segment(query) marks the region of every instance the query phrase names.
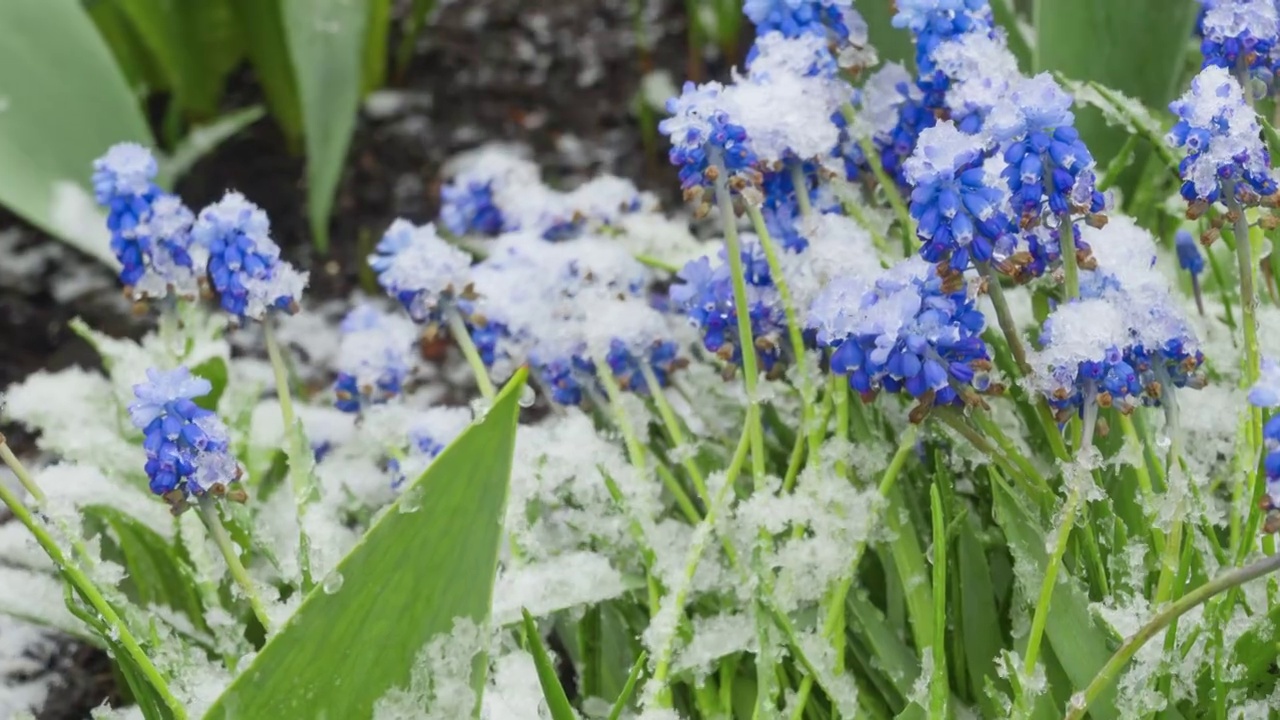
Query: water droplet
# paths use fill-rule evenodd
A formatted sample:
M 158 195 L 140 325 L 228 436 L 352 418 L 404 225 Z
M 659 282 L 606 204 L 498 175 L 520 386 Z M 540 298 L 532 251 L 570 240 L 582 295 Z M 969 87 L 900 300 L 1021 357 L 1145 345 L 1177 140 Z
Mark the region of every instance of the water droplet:
M 533 406 L 536 400 L 536 394 L 533 388 L 526 384 L 522 389 L 518 402 L 519 406 L 526 408 Z
M 1166 435 L 1161 435 L 1156 437 L 1155 443 L 1157 447 L 1163 450 L 1167 450 L 1172 444 L 1172 439 Z
M 402 514 L 408 514 L 416 512 L 421 509 L 423 497 L 423 491 L 419 488 L 415 486 L 407 490 L 401 497 L 397 505 L 398 511 Z
M 322 582 L 322 588 L 325 593 L 331 595 L 336 593 L 342 588 L 344 581 L 344 576 L 336 569 L 326 575 Z
M 475 398 L 470 404 L 473 416 L 473 422 L 478 423 L 484 420 L 491 407 L 491 403 L 487 400 L 483 398 Z

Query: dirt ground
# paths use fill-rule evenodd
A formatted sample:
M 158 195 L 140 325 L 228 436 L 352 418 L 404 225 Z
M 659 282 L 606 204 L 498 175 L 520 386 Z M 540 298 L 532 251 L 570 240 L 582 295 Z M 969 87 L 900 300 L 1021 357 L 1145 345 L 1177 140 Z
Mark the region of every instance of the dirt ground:
M 647 153 L 633 108 L 644 66 L 667 72 L 678 86 L 689 66 L 683 1 L 649 0 L 645 26 L 651 52 L 637 49 L 632 0 L 469 0 L 446 4 L 418 42 L 418 51 L 403 80 L 364 105 L 335 202 L 331 252 L 323 257 L 313 250 L 306 218 L 303 159 L 285 153 L 281 135 L 268 118 L 218 148 L 179 182 L 178 191 L 192 208 L 199 208 L 229 189 L 238 189 L 269 212 L 275 238 L 291 261 L 312 272 L 311 301 L 346 297 L 358 284 L 358 267 L 368 248 L 395 217 L 424 222 L 435 216 L 440 165 L 451 155 L 493 139 L 529 144 L 550 184 L 570 184 L 600 172 L 619 174 L 660 195 L 668 205 L 678 202 L 674 172 L 665 164 L 665 147 L 651 146 Z M 95 353 L 67 329 L 67 321 L 79 315 L 93 326 L 117 336 L 140 336 L 150 321 L 132 316 L 111 273 L 91 260 L 0 211 L 0 389 L 38 370 L 97 365 Z M 116 683 L 102 652 L 68 641 L 52 642 L 45 667 L 59 678 L 39 718 L 78 720 L 116 692 Z M 228 110 L 259 101 L 247 69 L 234 80 L 226 102 Z M 20 428 L 0 426 L 19 453 L 32 450 L 32 438 Z M 712 72 L 725 63 L 710 57 Z

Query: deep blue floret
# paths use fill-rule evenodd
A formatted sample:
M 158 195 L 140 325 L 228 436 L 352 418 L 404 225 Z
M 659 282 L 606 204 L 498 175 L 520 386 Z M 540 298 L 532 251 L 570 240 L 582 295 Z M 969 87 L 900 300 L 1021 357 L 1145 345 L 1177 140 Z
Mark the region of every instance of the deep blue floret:
M 1179 230 L 1175 236 L 1175 247 L 1180 267 L 1194 275 L 1200 274 L 1205 269 L 1205 260 L 1196 241 L 1190 232 L 1185 230 Z

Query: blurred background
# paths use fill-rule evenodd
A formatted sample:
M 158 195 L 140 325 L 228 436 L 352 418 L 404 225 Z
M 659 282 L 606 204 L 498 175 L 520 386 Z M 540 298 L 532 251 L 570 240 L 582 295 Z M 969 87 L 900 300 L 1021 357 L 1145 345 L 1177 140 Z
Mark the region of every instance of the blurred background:
M 198 208 L 235 188 L 269 212 L 275 238 L 291 261 L 312 273 L 310 300 L 342 299 L 371 282 L 361 261 L 392 219 L 403 216 L 419 224 L 435 217 L 441 166 L 455 153 L 495 140 L 526 144 L 550 185 L 570 186 L 601 171 L 626 177 L 678 208 L 678 186 L 656 127 L 666 101 L 683 81 L 725 78 L 750 42 L 740 0 L 0 0 L 0 389 L 36 370 L 97 363 L 97 355 L 66 326 L 76 316 L 109 334 L 139 336 L 146 327 L 120 294 L 103 220 L 89 184 L 92 161 L 114 143 L 131 140 L 155 148 L 162 159 L 161 182 Z M 1071 80 L 1101 82 L 1160 112 L 1199 64 L 1191 34 L 1199 4 L 1190 0 L 991 0 L 1025 72 L 1052 68 Z M 72 641 L 14 639 L 16 631 L 0 627 L 0 641 L 21 642 L 27 657 L 16 666 L 0 665 L 0 681 L 55 683 L 62 691 L 51 693 L 40 718 L 81 718 L 115 686 L 104 657 Z M 1121 195 L 1146 171 L 1153 144 L 1133 142 L 1139 123 L 1085 108 L 1078 124 L 1097 158 L 1122 157 L 1132 180 L 1118 184 Z M 912 64 L 909 35 L 890 26 L 893 0 L 855 0 L 882 59 Z M 18 449 L 30 439 L 6 427 Z M 1163 132 L 1153 120 L 1145 139 Z

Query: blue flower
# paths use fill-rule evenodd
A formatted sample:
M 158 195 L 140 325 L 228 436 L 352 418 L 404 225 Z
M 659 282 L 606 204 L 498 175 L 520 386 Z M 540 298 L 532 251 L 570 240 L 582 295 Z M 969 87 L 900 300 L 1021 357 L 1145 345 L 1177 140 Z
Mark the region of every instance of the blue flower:
M 153 183 L 158 167 L 150 150 L 133 143 L 121 143 L 110 148 L 106 154 L 95 161 L 92 181 L 97 201 L 108 210 L 107 226 L 111 234 L 110 247 L 121 264 L 120 281 L 137 297 L 163 298 L 172 290 L 179 295 L 194 296 L 198 291 L 198 278 L 204 271 L 192 258 L 190 229 L 192 224 L 191 212 L 176 197 L 163 192 Z
M 1267 452 L 1264 462 L 1264 468 L 1266 475 L 1266 493 L 1270 510 L 1274 510 L 1280 503 L 1280 415 L 1275 415 L 1266 422 L 1263 429 L 1263 435 Z M 1273 528 L 1270 516 L 1267 526 Z
M 389 228 L 376 248 L 376 254 L 369 257 L 368 262 L 378 276 L 378 282 L 390 296 L 401 302 L 415 322 L 433 324 L 443 322 L 445 312 L 455 307 L 470 283 L 471 256 L 440 238 L 432 224 L 416 227 L 406 220 L 397 219 Z
M 738 335 L 737 313 L 730 268 L 725 249 L 721 248 L 716 264 L 707 256 L 688 262 L 677 276 L 683 282 L 672 285 L 670 295 L 673 305 L 685 313 L 693 325 L 699 328 L 705 349 L 726 361 L 740 366 L 742 362 L 742 343 Z M 744 242 L 741 253 L 747 286 L 748 312 L 757 359 L 761 368 L 767 372 L 772 371 L 782 357 L 781 339 L 787 335 L 785 315 L 759 242 Z
M 1023 218 L 1022 226 L 1030 226 L 1039 222 L 1046 211 L 1057 218 L 1070 213 L 1097 213 L 1104 208 L 1104 196 L 1094 187 L 1093 158 L 1074 127 L 1074 117 L 1071 109 L 1072 99 L 1048 73 L 1025 79 L 1015 86 L 1010 101 L 1012 111 L 992 131 L 1001 143 L 1006 167 L 1004 175 L 1011 193 L 1013 210 Z
M 354 308 L 341 323 L 342 336 L 337 364 L 338 374 L 334 388 L 337 398 L 336 407 L 343 412 L 359 412 L 364 406 L 381 403 L 399 394 L 411 370 L 416 332 L 414 326 L 402 317 L 384 313 L 372 305 L 366 304 Z
M 265 212 L 237 192 L 228 192 L 222 200 L 202 209 L 192 229 L 192 238 L 209 253 L 209 279 L 223 309 L 240 320 L 262 320 L 269 310 L 279 310 L 291 314 L 298 312 L 300 298 L 308 277 L 280 258 L 280 249 L 271 238 L 269 222 Z
M 815 37 L 836 46 L 841 56 L 841 65 L 854 68 L 869 67 L 875 64 L 876 56 L 868 41 L 868 26 L 853 6 L 853 0 L 744 0 L 743 13 L 756 27 L 757 38 L 774 32 L 788 38 Z M 754 47 L 748 55 L 748 62 L 756 54 Z
M 724 86 L 715 82 L 698 85 L 686 81 L 680 96 L 668 100 L 666 107 L 669 116 L 659 123 L 659 131 L 668 137 L 672 146 L 669 155 L 671 163 L 678 167 L 682 187 L 687 191 L 700 187 L 709 187 L 711 183 L 708 173 L 713 155 L 718 155 L 726 171 L 732 175 L 750 170 L 758 162 L 754 152 L 748 147 L 745 128 L 732 122 L 723 100 Z
M 1059 305 L 1045 321 L 1039 339 L 1042 346 L 1035 361 L 1039 386 L 1050 405 L 1059 411 L 1059 419 L 1082 411 L 1085 405 L 1094 403 L 1103 407 L 1114 406 L 1128 413 L 1140 402 L 1143 389 L 1138 372 L 1125 356 L 1131 347 L 1130 326 L 1123 310 L 1115 302 L 1100 298 L 1086 298 Z
M 1227 186 L 1234 186 L 1236 199 L 1247 204 L 1256 204 L 1260 196 L 1271 196 L 1278 189 L 1271 175 L 1269 153 L 1261 138 L 1261 126 L 1255 112 L 1246 101 L 1241 86 L 1225 68 L 1210 66 L 1202 70 L 1193 80 L 1187 93 L 1170 104 L 1170 110 L 1180 118 L 1166 138 L 1170 145 L 1186 149 L 1187 154 L 1178 167 L 1184 182 L 1180 192 L 1188 202 L 1215 202 Z
M 406 437 L 408 441 L 408 453 L 398 453 L 387 461 L 387 465 L 392 477 L 391 485 L 392 489 L 400 489 L 405 483 L 415 480 L 425 472 L 434 460 L 471 422 L 471 413 L 467 408 L 455 407 L 435 407 L 416 414 L 410 421 Z
M 986 371 L 991 366 L 987 349 L 980 336 L 985 324 L 984 316 L 962 286 L 958 291 L 948 291 L 935 266 L 917 258 L 908 258 L 869 283 L 860 278 L 843 277 L 832 282 L 819 295 L 809 310 L 808 323 L 820 347 L 831 349 L 830 372 L 847 377 L 850 387 L 867 397 L 882 390 L 894 393 L 904 391 L 914 399 L 932 395 L 932 404 L 955 404 L 965 402 L 957 388 L 969 388 L 980 392 L 988 389 Z
M 1204 58 L 1203 67 L 1216 66 L 1232 70 L 1240 67 L 1240 60 L 1244 59 L 1250 69 L 1269 70 L 1272 62 L 1270 55 L 1280 33 L 1280 21 L 1274 0 L 1228 0 L 1205 7 L 1199 19 L 1199 30 L 1202 36 L 1201 49 Z
M 909 29 L 915 36 L 918 85 L 924 93 L 926 107 L 940 109 L 945 106 L 945 95 L 951 81 L 938 67 L 933 57 L 935 50 L 943 43 L 970 33 L 993 34 L 994 20 L 987 0 L 896 0 L 897 12 L 892 20 L 893 27 Z
M 492 180 L 473 180 L 465 178 L 459 178 L 441 187 L 441 201 L 440 218 L 445 227 L 452 233 L 459 236 L 473 233 L 484 235 L 496 235 L 504 228 L 504 218 L 501 211 L 495 203 Z
M 184 509 L 189 499 L 211 492 L 216 496 L 226 493 L 227 486 L 238 481 L 241 474 L 239 466 L 229 453 L 226 428 L 212 411 L 199 407 L 193 399 L 210 393 L 212 385 L 207 380 L 191 375 L 187 368 L 181 366 L 171 371 L 147 369 L 147 382 L 133 386 L 137 402 L 129 406 L 130 418 L 134 426 L 143 431 L 147 461 L 145 467 L 152 492 L 165 498 L 177 513 Z
M 1191 233 L 1185 230 L 1178 230 L 1175 236 L 1175 247 L 1180 267 L 1195 276 L 1203 272 L 1205 265 L 1205 260 L 1196 241 Z
M 905 68 L 895 63 L 887 63 L 868 78 L 859 100 L 860 115 L 870 132 L 872 141 L 879 154 L 879 159 L 886 173 L 904 188 L 908 185 L 903 169 L 904 162 L 911 156 L 922 131 L 936 124 L 936 115 L 923 104 L 921 92 L 915 86 Z
M 1007 191 L 990 183 L 983 166 L 984 148 L 980 139 L 960 131 L 949 121 L 923 131 L 913 155 L 903 166 L 908 180 L 914 184 L 910 204 L 910 214 L 918 222 L 917 233 L 922 243 L 921 256 L 932 263 L 947 261 L 953 270 L 964 271 L 973 262 L 984 262 L 990 259 L 995 246 L 1011 228 L 1003 208 L 1007 202 Z

